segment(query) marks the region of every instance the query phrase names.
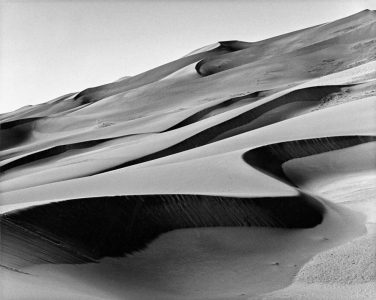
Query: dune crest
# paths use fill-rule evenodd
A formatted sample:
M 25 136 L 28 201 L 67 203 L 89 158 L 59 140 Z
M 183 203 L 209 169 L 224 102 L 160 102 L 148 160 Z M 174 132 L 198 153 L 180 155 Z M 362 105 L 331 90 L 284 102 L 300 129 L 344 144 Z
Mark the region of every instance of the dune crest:
M 248 42 L 233 40 L 217 42 L 191 52 L 185 56 L 136 76 L 125 76 L 114 82 L 68 94 L 39 105 L 26 107 L 0 116 L 1 260 L 1 296 L 5 299 L 320 299 L 372 299 L 372 290 L 376 288 L 374 260 L 369 254 L 376 251 L 373 241 L 375 235 L 376 155 L 376 12 L 367 10 L 345 18 L 260 41 Z

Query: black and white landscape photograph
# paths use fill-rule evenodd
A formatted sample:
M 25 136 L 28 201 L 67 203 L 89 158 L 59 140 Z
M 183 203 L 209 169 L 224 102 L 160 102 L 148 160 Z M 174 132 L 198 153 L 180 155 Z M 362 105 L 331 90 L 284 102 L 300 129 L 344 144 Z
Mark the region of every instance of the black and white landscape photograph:
M 0 8 L 0 300 L 376 300 L 376 2 L 372 0 L 107 0 L 2 0 Z

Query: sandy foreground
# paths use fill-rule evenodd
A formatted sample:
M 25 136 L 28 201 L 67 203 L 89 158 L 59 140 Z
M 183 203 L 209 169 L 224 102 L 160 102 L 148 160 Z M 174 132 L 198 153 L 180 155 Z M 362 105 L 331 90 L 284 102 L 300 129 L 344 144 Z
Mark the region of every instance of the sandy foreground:
M 115 82 L 60 97 L 43 104 L 25 107 L 10 113 L 0 115 L 1 135 L 0 213 L 1 223 L 1 299 L 375 299 L 376 289 L 376 12 L 366 10 L 346 18 L 257 42 L 225 41 L 202 47 L 177 60 L 133 77 L 126 76 Z

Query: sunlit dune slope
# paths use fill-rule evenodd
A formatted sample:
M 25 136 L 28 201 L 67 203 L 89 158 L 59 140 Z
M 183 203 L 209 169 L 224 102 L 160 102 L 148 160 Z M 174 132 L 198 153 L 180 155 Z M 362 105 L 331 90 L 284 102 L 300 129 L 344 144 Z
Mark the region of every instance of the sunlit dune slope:
M 345 18 L 260 41 L 222 41 L 205 46 L 169 63 L 135 76 L 125 76 L 117 81 L 66 95 L 42 104 L 26 107 L 0 116 L 0 154 L 1 298 L 12 299 L 374 299 L 376 263 L 369 253 L 375 252 L 376 190 L 376 12 L 367 10 Z

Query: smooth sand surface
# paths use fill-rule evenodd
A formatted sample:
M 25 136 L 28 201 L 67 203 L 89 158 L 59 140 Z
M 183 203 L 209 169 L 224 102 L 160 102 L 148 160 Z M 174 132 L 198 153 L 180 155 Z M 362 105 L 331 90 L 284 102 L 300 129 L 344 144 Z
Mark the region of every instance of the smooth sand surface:
M 367 10 L 342 19 L 256 42 L 222 41 L 198 49 L 177 60 L 135 76 L 125 76 L 115 82 L 65 95 L 39 105 L 26 107 L 0 116 L 0 184 L 1 252 L 0 261 L 0 299 L 291 299 L 373 299 L 376 292 L 376 222 L 376 57 L 375 52 L 376 12 Z

